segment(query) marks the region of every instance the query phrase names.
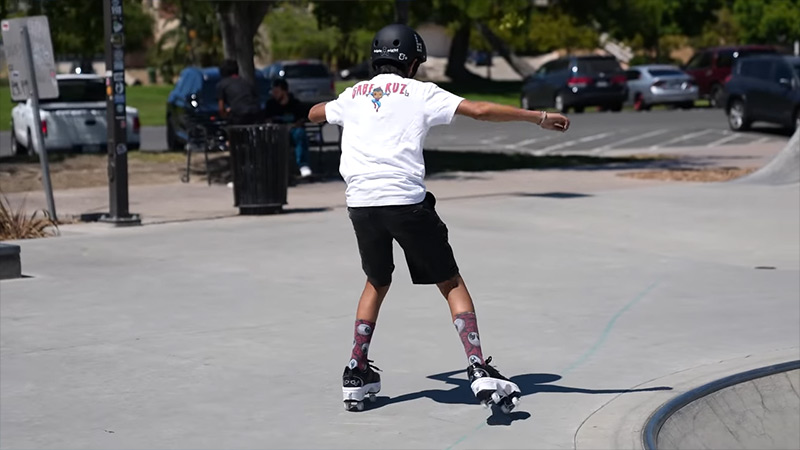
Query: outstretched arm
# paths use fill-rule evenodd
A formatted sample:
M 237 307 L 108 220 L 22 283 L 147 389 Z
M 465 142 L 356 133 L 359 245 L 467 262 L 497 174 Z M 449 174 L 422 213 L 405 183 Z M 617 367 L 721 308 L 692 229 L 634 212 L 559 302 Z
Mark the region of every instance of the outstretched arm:
M 565 132 L 569 127 L 569 119 L 561 114 L 544 112 L 545 111 L 531 111 L 490 102 L 479 101 L 463 100 L 459 105 L 456 111 L 456 114 L 467 116 L 477 120 L 498 122 L 521 121 L 526 121 L 539 125 L 545 129 Z
M 308 117 L 311 122 L 316 123 L 321 123 L 326 121 L 325 104 L 326 106 L 327 102 L 323 102 L 317 104 L 313 106 L 309 112 Z

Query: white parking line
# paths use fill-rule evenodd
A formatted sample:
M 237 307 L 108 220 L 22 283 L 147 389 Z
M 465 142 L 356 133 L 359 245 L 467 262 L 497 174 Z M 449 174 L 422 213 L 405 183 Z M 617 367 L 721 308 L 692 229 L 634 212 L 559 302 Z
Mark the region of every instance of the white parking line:
M 728 135 L 720 139 L 707 144 L 707 147 L 715 147 L 726 143 L 736 139 L 742 136 L 741 134 L 737 134 L 729 132 L 726 132 Z
M 660 129 L 639 135 L 630 137 L 616 142 L 599 147 L 593 150 L 592 153 L 596 154 L 609 149 L 615 148 L 621 145 L 643 139 L 656 136 L 664 133 L 670 130 L 665 129 Z
M 553 134 L 549 134 L 544 136 L 536 138 L 529 139 L 518 142 L 514 144 L 506 144 L 505 147 L 507 149 L 518 149 L 525 146 L 533 143 L 545 141 L 554 138 Z
M 485 145 L 492 144 L 493 144 L 500 140 L 504 138 L 503 136 L 496 136 L 494 137 L 480 140 L 480 143 Z
M 547 147 L 543 149 L 531 152 L 534 155 L 541 155 L 557 150 L 564 148 L 573 146 L 580 143 L 590 142 L 596 140 L 602 139 L 617 134 L 617 132 L 606 132 L 604 133 L 600 133 L 569 141 Z
M 706 134 L 710 132 L 715 131 L 713 128 L 705 130 L 680 136 L 676 138 L 654 145 L 649 148 L 652 150 L 656 150 L 660 148 L 668 146 L 670 144 L 681 142 Z
M 761 138 L 753 141 L 749 144 L 758 144 L 765 143 L 773 139 L 770 137 L 763 137 Z

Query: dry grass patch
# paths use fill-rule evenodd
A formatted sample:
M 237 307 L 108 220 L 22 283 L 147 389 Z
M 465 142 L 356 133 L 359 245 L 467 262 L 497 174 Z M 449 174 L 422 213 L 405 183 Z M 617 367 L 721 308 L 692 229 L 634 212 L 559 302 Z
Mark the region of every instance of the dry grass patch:
M 716 168 L 674 168 L 620 173 L 619 176 L 648 180 L 675 181 L 702 182 L 721 182 L 728 181 L 739 178 L 754 172 L 757 168 L 720 167 Z

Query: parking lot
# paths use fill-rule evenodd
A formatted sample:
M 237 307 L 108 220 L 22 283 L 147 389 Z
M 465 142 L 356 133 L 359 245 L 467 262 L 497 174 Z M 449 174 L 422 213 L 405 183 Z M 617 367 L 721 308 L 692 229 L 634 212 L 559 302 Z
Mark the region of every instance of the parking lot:
M 788 133 L 779 128 L 768 125 L 754 127 L 753 131 L 741 133 L 732 132 L 728 127 L 725 114 L 720 109 L 697 109 L 693 110 L 660 110 L 645 112 L 595 113 L 573 114 L 569 116 L 572 122 L 570 130 L 566 134 L 548 133 L 526 124 L 518 123 L 496 124 L 475 121 L 464 117 L 457 117 L 453 124 L 432 129 L 426 140 L 425 148 L 438 150 L 524 152 L 538 155 L 565 154 L 604 155 L 615 156 L 626 153 L 648 151 L 661 153 L 678 152 L 685 148 L 701 146 L 711 148 L 726 146 L 785 142 L 789 139 Z M 164 149 L 166 141 L 166 127 L 142 127 L 142 150 L 159 151 Z M 9 132 L 0 132 L 0 140 L 3 144 L 0 157 L 9 155 Z M 332 127 L 328 127 L 327 132 L 333 133 Z

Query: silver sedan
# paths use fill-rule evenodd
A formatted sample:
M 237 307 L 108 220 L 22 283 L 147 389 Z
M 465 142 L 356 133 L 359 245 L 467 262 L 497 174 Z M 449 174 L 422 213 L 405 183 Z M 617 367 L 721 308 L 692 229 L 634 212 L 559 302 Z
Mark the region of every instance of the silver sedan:
M 633 104 L 634 109 L 638 111 L 648 110 L 651 106 L 661 104 L 675 105 L 684 108 L 690 108 L 694 106 L 694 102 L 698 99 L 699 91 L 692 77 L 676 66 L 668 65 L 642 65 L 631 67 L 626 73 L 629 96 L 628 101 Z

